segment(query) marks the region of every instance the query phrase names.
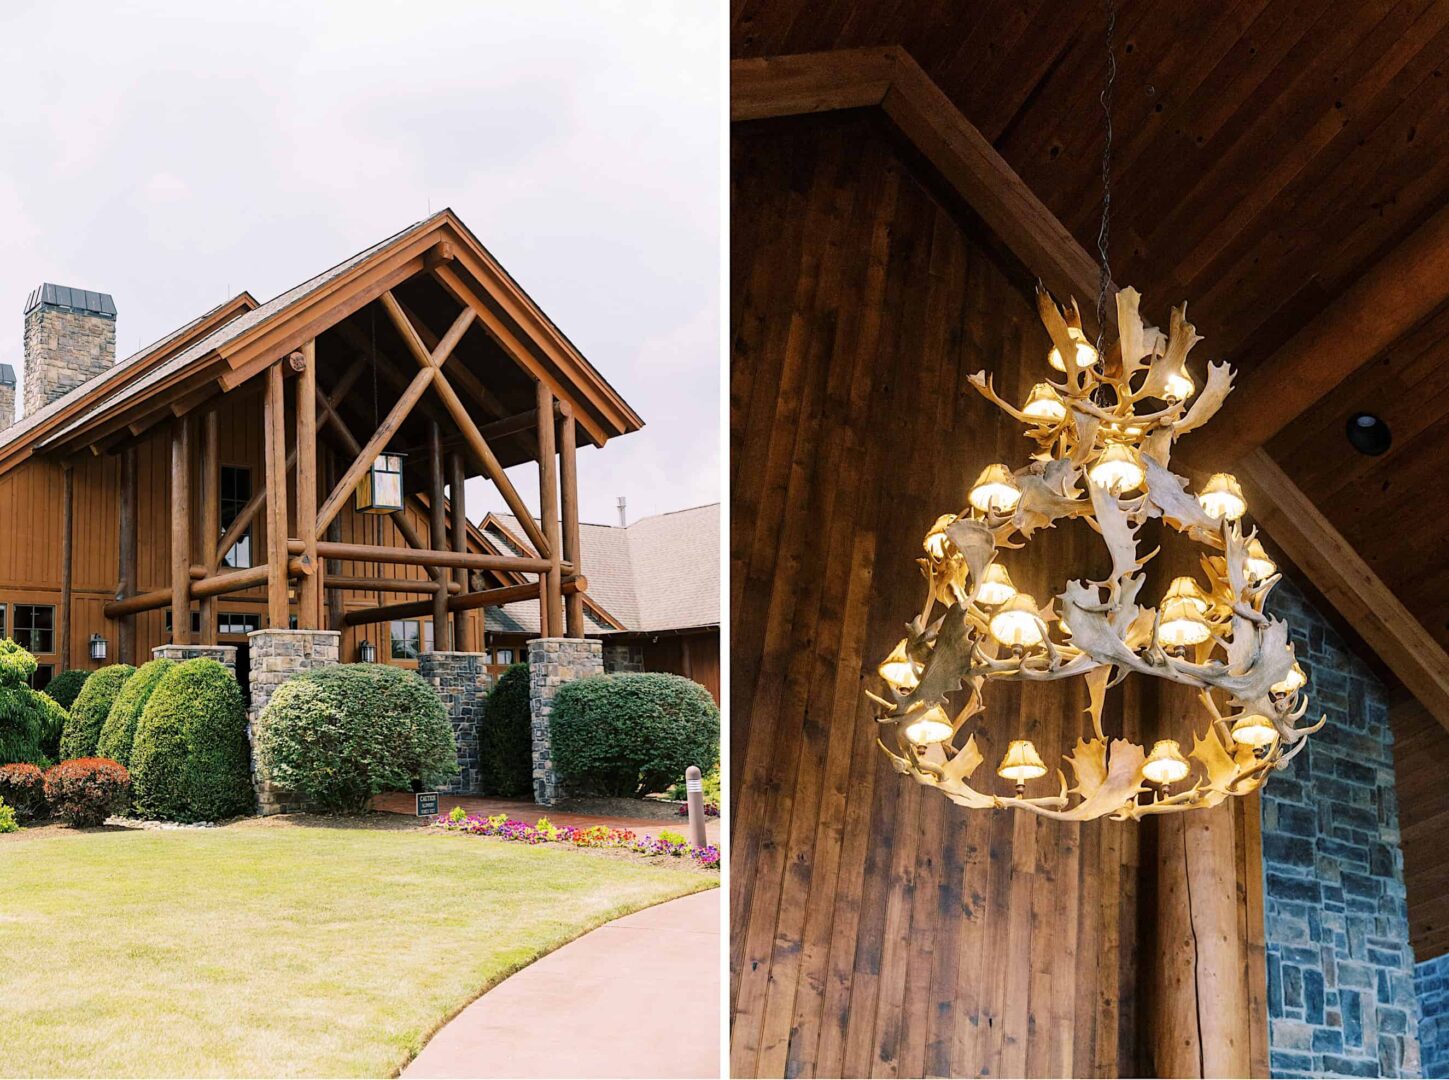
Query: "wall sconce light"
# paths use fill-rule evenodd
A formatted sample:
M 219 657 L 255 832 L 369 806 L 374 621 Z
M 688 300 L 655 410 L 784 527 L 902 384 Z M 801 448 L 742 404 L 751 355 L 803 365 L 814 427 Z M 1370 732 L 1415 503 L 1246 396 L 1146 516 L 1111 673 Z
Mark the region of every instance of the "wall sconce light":
M 359 661 L 363 663 L 373 663 L 376 661 L 377 651 L 375 645 L 369 640 L 364 639 L 360 644 L 358 648 L 358 653 Z
M 108 640 L 98 633 L 94 633 L 89 640 L 89 657 L 95 661 L 105 661 L 108 653 Z

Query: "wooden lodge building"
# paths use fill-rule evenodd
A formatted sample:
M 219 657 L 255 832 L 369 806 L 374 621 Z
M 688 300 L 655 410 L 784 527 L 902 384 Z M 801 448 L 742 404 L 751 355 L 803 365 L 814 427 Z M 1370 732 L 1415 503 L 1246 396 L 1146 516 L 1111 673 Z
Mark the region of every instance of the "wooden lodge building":
M 257 630 L 335 631 L 338 660 L 390 659 L 393 624 L 424 626 L 432 651 L 483 652 L 487 608 L 527 600 L 543 637 L 582 638 L 585 628 L 575 451 L 639 429 L 643 422 L 452 212 L 444 209 L 263 304 L 244 292 L 128 358 L 114 362 L 116 308 L 109 295 L 43 284 L 25 308 L 24 415 L 0 432 L 0 630 L 37 654 L 37 686 L 63 668 L 148 660 L 161 645 L 189 651 L 234 646 L 237 673 L 246 686 Z M 529 555 L 495 551 L 468 522 L 463 481 L 477 475 L 491 480 L 520 521 Z M 535 520 L 503 470 L 536 461 L 543 513 Z M 0 368 L 0 409 L 13 418 L 15 373 Z

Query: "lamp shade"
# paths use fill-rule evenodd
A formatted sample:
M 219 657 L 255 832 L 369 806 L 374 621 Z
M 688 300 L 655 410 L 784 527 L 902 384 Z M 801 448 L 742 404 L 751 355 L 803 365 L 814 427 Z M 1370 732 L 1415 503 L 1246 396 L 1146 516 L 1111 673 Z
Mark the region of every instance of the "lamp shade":
M 1271 686 L 1269 691 L 1274 694 L 1284 695 L 1292 693 L 1306 684 L 1306 676 L 1301 667 L 1296 660 L 1284 680 Z
M 953 730 L 949 717 L 939 703 L 906 715 L 904 732 L 908 740 L 919 745 L 928 745 L 942 742 L 951 737 Z
M 1164 391 L 1164 396 L 1166 400 L 1173 402 L 1185 401 L 1196 391 L 1195 383 L 1184 368 L 1172 374 L 1168 377 Z
M 1210 517 L 1217 519 L 1238 520 L 1246 511 L 1246 502 L 1240 484 L 1233 475 L 1225 473 L 1212 474 L 1199 496 L 1199 503 Z
M 355 507 L 358 512 L 377 514 L 388 514 L 401 510 L 403 506 L 403 466 L 405 455 L 398 453 L 383 453 L 376 458 L 367 473 L 359 483 L 355 493 Z
M 1182 755 L 1179 743 L 1175 740 L 1165 739 L 1157 741 L 1142 768 L 1143 776 L 1152 783 L 1163 785 L 1171 784 L 1181 780 L 1188 775 L 1190 768 L 1188 761 Z
M 1034 745 L 1030 740 L 1012 740 L 997 770 L 999 776 L 1019 783 L 1044 776 L 1047 770 Z
M 1210 638 L 1210 630 L 1202 614 L 1191 599 L 1180 597 L 1164 601 L 1161 611 L 1161 618 L 1158 629 L 1158 639 L 1164 646 L 1177 647 L 1198 644 Z
M 950 514 L 940 516 L 926 535 L 923 545 L 927 554 L 936 559 L 942 559 L 947 555 L 952 546 L 945 528 L 955 521 L 955 516 Z
M 1041 422 L 1054 424 L 1066 419 L 1066 406 L 1060 394 L 1048 383 L 1042 382 L 1034 385 L 1022 410 L 1025 415 Z
M 879 666 L 878 671 L 883 680 L 898 692 L 907 693 L 914 690 L 919 683 L 922 665 L 910 659 L 906 650 L 907 640 L 902 639 L 888 657 Z
M 1245 571 L 1252 582 L 1257 583 L 1265 580 L 1276 572 L 1276 565 L 1268 555 L 1262 543 L 1254 536 L 1247 544 L 1244 566 Z
M 1179 576 L 1172 581 L 1167 592 L 1164 597 L 1165 602 L 1179 599 L 1186 600 L 1200 615 L 1206 615 L 1211 605 L 1207 597 L 1203 592 L 1194 578 L 1187 576 Z
M 1255 748 L 1270 745 L 1277 737 L 1277 731 L 1266 717 L 1256 714 L 1246 714 L 1237 718 L 1231 730 L 1232 737 L 1237 743 Z
M 985 605 L 994 606 L 1002 604 L 1018 594 L 1005 567 L 999 563 L 992 563 L 984 573 L 976 595 L 978 600 Z
M 1075 365 L 1079 368 L 1088 368 L 1097 362 L 1098 354 L 1094 346 L 1089 343 L 1081 330 L 1075 327 L 1068 327 L 1067 332 L 1073 343 Z M 1048 355 L 1049 364 L 1057 371 L 1066 372 L 1066 367 L 1059 349 L 1053 346 Z
M 1015 508 L 1020 499 L 1021 493 L 1009 469 L 1003 464 L 997 463 L 984 469 L 971 489 L 968 498 L 972 507 L 983 513 L 993 512 L 1000 513 L 1009 512 Z
M 1135 489 L 1142 484 L 1145 475 L 1137 453 L 1124 443 L 1114 443 L 1106 448 L 1090 468 L 1088 474 L 1092 482 L 1116 495 Z
M 1018 592 L 995 612 L 989 622 L 989 630 L 993 637 L 1003 645 L 1029 647 L 1037 645 L 1042 641 L 1043 633 L 1036 600 L 1031 595 Z

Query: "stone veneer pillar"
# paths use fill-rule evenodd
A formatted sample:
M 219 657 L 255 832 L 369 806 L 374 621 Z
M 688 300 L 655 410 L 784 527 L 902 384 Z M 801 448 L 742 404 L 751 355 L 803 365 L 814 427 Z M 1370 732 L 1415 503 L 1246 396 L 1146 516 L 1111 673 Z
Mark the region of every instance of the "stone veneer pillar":
M 237 647 L 228 645 L 181 645 L 169 644 L 155 647 L 151 650 L 153 659 L 167 659 L 178 661 L 200 658 L 210 658 L 218 661 L 236 676 L 236 661 Z
M 550 724 L 553 701 L 560 686 L 575 680 L 604 672 L 602 643 L 598 640 L 565 638 L 540 638 L 528 641 L 535 800 L 539 805 L 552 806 L 563 798 L 563 792 L 553 761 Z
M 250 649 L 250 681 L 249 738 L 253 749 L 252 758 L 253 778 L 258 797 L 259 810 L 264 815 L 278 813 L 298 807 L 289 794 L 263 781 L 258 770 L 255 749 L 260 716 L 278 687 L 289 678 L 301 672 L 338 663 L 341 632 L 325 630 L 264 629 L 248 633 Z
M 452 794 L 480 794 L 479 726 L 484 714 L 487 694 L 493 680 L 488 671 L 488 657 L 482 653 L 450 651 L 437 651 L 419 654 L 417 673 L 437 691 L 445 707 L 455 736 L 459 775 L 438 790 Z

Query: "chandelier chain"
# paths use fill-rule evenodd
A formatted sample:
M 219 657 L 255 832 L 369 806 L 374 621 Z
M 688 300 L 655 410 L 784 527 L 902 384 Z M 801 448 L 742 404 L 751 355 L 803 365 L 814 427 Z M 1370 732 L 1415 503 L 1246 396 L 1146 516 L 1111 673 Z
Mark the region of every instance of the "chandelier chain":
M 1116 73 L 1116 64 L 1113 45 L 1116 13 L 1114 0 L 1104 0 L 1105 20 L 1106 72 L 1103 89 L 1099 97 L 1104 115 L 1104 139 L 1101 172 L 1102 182 L 1102 209 L 1097 242 L 1099 257 L 1099 285 L 1096 310 L 1097 324 L 1096 344 L 1098 355 L 1102 355 L 1105 337 L 1108 295 L 1112 278 L 1109 257 L 1109 245 L 1112 195 L 1111 178 L 1111 156 L 1113 141 L 1112 112 Z

